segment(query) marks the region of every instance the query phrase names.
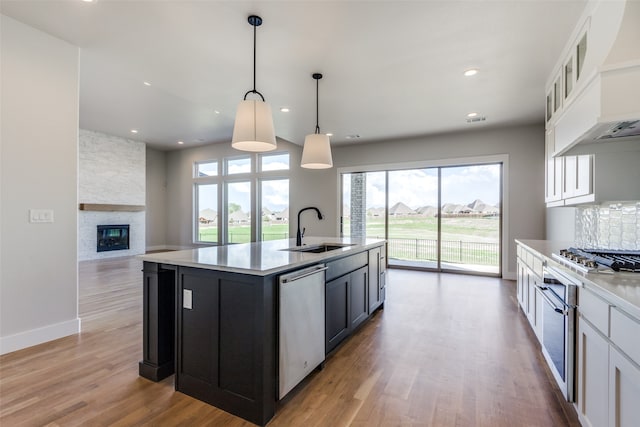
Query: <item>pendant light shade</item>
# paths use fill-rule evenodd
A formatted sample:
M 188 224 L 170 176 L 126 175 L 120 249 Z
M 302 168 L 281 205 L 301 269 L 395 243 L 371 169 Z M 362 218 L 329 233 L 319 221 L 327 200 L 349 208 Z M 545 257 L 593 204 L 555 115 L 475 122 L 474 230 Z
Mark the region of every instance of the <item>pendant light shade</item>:
M 232 147 L 238 150 L 256 152 L 270 151 L 277 148 L 271 109 L 269 104 L 261 100 L 242 100 L 238 106 L 235 121 L 232 140 Z
M 254 27 L 253 73 L 253 89 L 248 91 L 244 96 L 244 100 L 240 102 L 236 114 L 232 140 L 232 147 L 241 151 L 261 152 L 275 150 L 277 147 L 271 107 L 266 103 L 263 95 L 256 90 L 256 28 L 262 24 L 262 18 L 251 14 L 248 19 L 249 24 Z M 247 100 L 248 94 L 253 94 L 258 96 L 262 99 Z
M 333 164 L 329 136 L 322 134 L 310 134 L 305 137 L 301 165 L 303 168 L 314 169 L 322 169 L 331 168 Z
M 311 76 L 316 80 L 316 124 L 315 133 L 306 136 L 305 138 L 301 162 L 301 167 L 309 169 L 325 169 L 333 166 L 329 135 L 320 134 L 319 119 L 319 104 L 318 97 L 319 79 L 323 78 L 322 74 L 315 73 Z

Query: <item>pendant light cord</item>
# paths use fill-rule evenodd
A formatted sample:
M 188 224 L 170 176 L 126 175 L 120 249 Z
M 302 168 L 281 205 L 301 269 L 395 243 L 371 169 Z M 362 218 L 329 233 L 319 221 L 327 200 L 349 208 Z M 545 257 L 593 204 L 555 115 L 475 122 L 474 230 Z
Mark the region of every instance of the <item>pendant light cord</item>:
M 257 26 L 254 25 L 254 30 L 253 51 L 253 92 L 255 93 L 257 92 L 256 87 L 256 47 L 257 41 L 256 43 L 257 37 L 256 35 L 257 31 Z
M 257 26 L 262 24 L 261 18 L 254 16 L 249 16 L 249 23 L 254 27 L 253 54 L 253 89 L 246 92 L 244 96 L 244 101 L 250 93 L 258 94 L 264 103 L 265 102 L 265 98 L 260 92 L 256 90 L 256 54 L 257 48 L 256 50 L 257 38 L 256 34 L 257 32 Z
M 315 133 L 318 134 L 320 133 L 319 120 L 319 79 L 316 79 L 316 84 L 317 82 L 316 89 L 316 124 Z

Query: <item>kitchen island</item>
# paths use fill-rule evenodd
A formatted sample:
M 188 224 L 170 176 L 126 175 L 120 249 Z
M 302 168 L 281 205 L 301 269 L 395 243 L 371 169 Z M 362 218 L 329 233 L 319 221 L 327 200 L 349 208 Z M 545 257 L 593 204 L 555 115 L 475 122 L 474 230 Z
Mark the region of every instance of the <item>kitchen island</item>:
M 138 366 L 140 375 L 156 382 L 175 373 L 175 389 L 260 425 L 264 425 L 273 417 L 278 399 L 279 368 L 278 363 L 278 337 L 279 277 L 312 266 L 325 265 L 325 301 L 318 301 L 325 305 L 325 354 L 329 353 L 376 310 L 384 304 L 385 242 L 377 239 L 355 240 L 347 238 L 320 238 L 306 237 L 302 247 L 296 247 L 294 239 L 221 246 L 144 255 L 143 281 L 144 291 L 143 326 L 143 359 Z

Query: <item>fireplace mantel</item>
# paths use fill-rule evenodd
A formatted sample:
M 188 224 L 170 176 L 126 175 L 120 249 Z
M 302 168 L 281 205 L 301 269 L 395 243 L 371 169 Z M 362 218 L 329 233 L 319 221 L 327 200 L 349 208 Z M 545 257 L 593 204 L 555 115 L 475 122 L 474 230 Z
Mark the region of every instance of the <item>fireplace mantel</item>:
M 79 210 L 84 211 L 98 211 L 137 212 L 145 210 L 145 205 L 139 205 L 117 204 L 101 204 L 79 203 Z

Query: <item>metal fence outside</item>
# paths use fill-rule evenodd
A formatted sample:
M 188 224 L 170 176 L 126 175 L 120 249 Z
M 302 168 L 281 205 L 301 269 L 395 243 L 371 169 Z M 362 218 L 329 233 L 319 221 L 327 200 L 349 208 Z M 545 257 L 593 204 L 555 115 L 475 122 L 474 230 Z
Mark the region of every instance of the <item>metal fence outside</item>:
M 466 264 L 486 265 L 495 266 L 499 266 L 499 244 L 495 243 L 455 241 L 441 241 L 441 260 L 444 262 L 450 262 Z M 388 257 L 396 259 L 416 261 L 437 261 L 437 253 L 438 241 L 434 239 L 414 239 L 388 238 Z

